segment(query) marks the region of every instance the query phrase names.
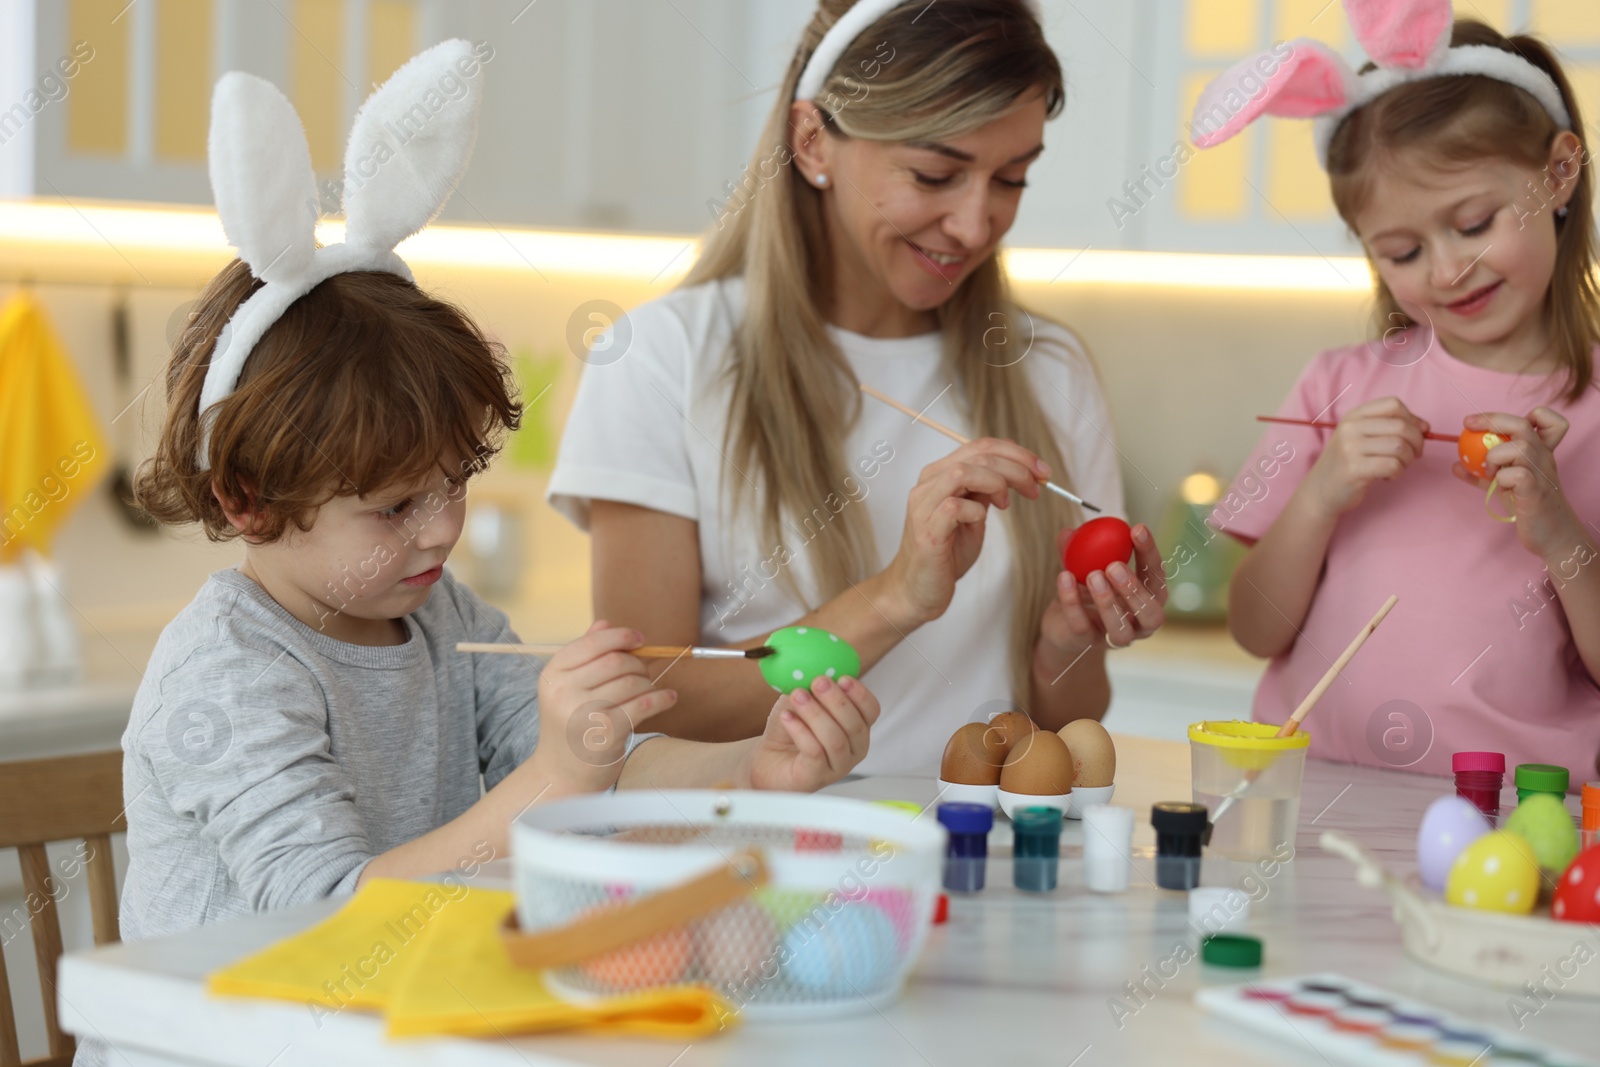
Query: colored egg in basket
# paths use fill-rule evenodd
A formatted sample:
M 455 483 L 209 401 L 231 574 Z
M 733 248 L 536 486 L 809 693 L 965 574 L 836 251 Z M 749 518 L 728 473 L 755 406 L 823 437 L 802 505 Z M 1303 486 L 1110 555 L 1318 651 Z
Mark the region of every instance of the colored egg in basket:
M 728 986 L 756 981 L 773 975 L 773 962 L 778 954 L 778 928 L 770 912 L 753 901 L 743 900 L 724 907 L 694 924 L 692 930 L 696 961 L 705 980 L 719 986 Z
M 688 930 L 679 927 L 581 963 L 580 968 L 585 978 L 616 991 L 629 991 L 676 983 L 684 978 L 694 954 L 694 946 Z M 585 915 L 612 909 L 619 905 L 603 904 L 587 911 Z
M 835 910 L 826 910 L 818 916 L 821 921 L 804 921 L 790 928 L 784 939 L 785 962 L 782 971 L 794 984 L 808 991 L 836 993 L 853 990 L 864 994 L 878 990 L 891 978 L 895 969 L 897 936 L 892 922 L 881 908 L 869 904 L 845 902 Z

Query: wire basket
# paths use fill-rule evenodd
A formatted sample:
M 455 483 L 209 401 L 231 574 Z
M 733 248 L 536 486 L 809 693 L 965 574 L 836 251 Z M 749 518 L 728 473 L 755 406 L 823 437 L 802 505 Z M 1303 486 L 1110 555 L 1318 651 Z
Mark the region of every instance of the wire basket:
M 933 819 L 910 818 L 902 810 L 846 798 L 785 793 L 652 790 L 573 798 L 531 808 L 514 822 L 512 833 L 517 928 L 506 931 L 506 944 L 519 964 L 547 968 L 546 980 L 559 994 L 581 1001 L 689 983 L 709 985 L 749 1019 L 785 1019 L 839 1015 L 868 1010 L 895 999 L 924 942 L 939 888 L 946 833 Z

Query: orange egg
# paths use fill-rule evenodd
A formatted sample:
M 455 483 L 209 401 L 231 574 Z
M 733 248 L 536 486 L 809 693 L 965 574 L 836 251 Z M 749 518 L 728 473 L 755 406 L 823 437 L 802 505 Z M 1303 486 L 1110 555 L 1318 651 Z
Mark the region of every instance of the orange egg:
M 1460 436 L 1458 444 L 1458 455 L 1464 467 L 1479 478 L 1488 478 L 1486 453 L 1506 439 L 1495 433 L 1487 431 L 1465 430 Z
M 635 990 L 674 983 L 682 978 L 693 957 L 693 942 L 689 931 L 683 928 L 675 928 L 584 962 L 580 967 L 588 978 L 613 990 Z M 597 905 L 586 914 L 610 910 L 621 905 L 617 903 Z

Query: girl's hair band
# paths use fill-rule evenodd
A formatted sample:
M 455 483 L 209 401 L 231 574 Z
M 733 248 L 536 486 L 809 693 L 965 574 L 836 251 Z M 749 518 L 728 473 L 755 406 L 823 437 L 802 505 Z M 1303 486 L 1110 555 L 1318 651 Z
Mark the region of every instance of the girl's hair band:
M 1329 146 L 1339 125 L 1350 113 L 1401 84 L 1437 77 L 1479 75 L 1510 84 L 1531 94 L 1561 129 L 1571 130 L 1571 118 L 1552 76 L 1518 54 L 1488 45 L 1449 46 L 1454 19 L 1450 0 L 1343 0 L 1355 36 L 1376 65 L 1374 69 L 1359 74 L 1323 43 L 1302 38 L 1239 62 L 1210 83 L 1197 102 L 1191 122 L 1191 139 L 1197 147 L 1208 148 L 1230 139 L 1263 114 L 1315 119 L 1314 136 L 1320 164 L 1327 170 Z

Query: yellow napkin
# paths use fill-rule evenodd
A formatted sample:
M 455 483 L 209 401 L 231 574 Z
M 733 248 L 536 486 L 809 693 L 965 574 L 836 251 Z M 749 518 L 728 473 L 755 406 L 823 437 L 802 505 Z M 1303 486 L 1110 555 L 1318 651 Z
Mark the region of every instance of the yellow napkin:
M 0 311 L 0 517 L 11 521 L 0 529 L 0 563 L 13 561 L 28 546 L 48 557 L 51 537 L 106 467 L 108 456 L 95 413 L 73 364 L 50 325 L 39 302 L 25 290 L 12 297 Z
M 347 1008 L 382 1010 L 391 1036 L 451 1035 L 493 1036 L 565 1029 L 585 1029 L 683 1040 L 706 1036 L 724 1027 L 734 1012 L 715 992 L 701 986 L 682 986 L 577 1004 L 560 998 L 548 989 L 540 973 L 513 966 L 500 942 L 498 927 L 514 904 L 511 893 L 446 884 L 373 878 L 332 918 L 211 975 L 207 987 L 213 994 L 285 999 L 308 1004 L 319 1019 Z

